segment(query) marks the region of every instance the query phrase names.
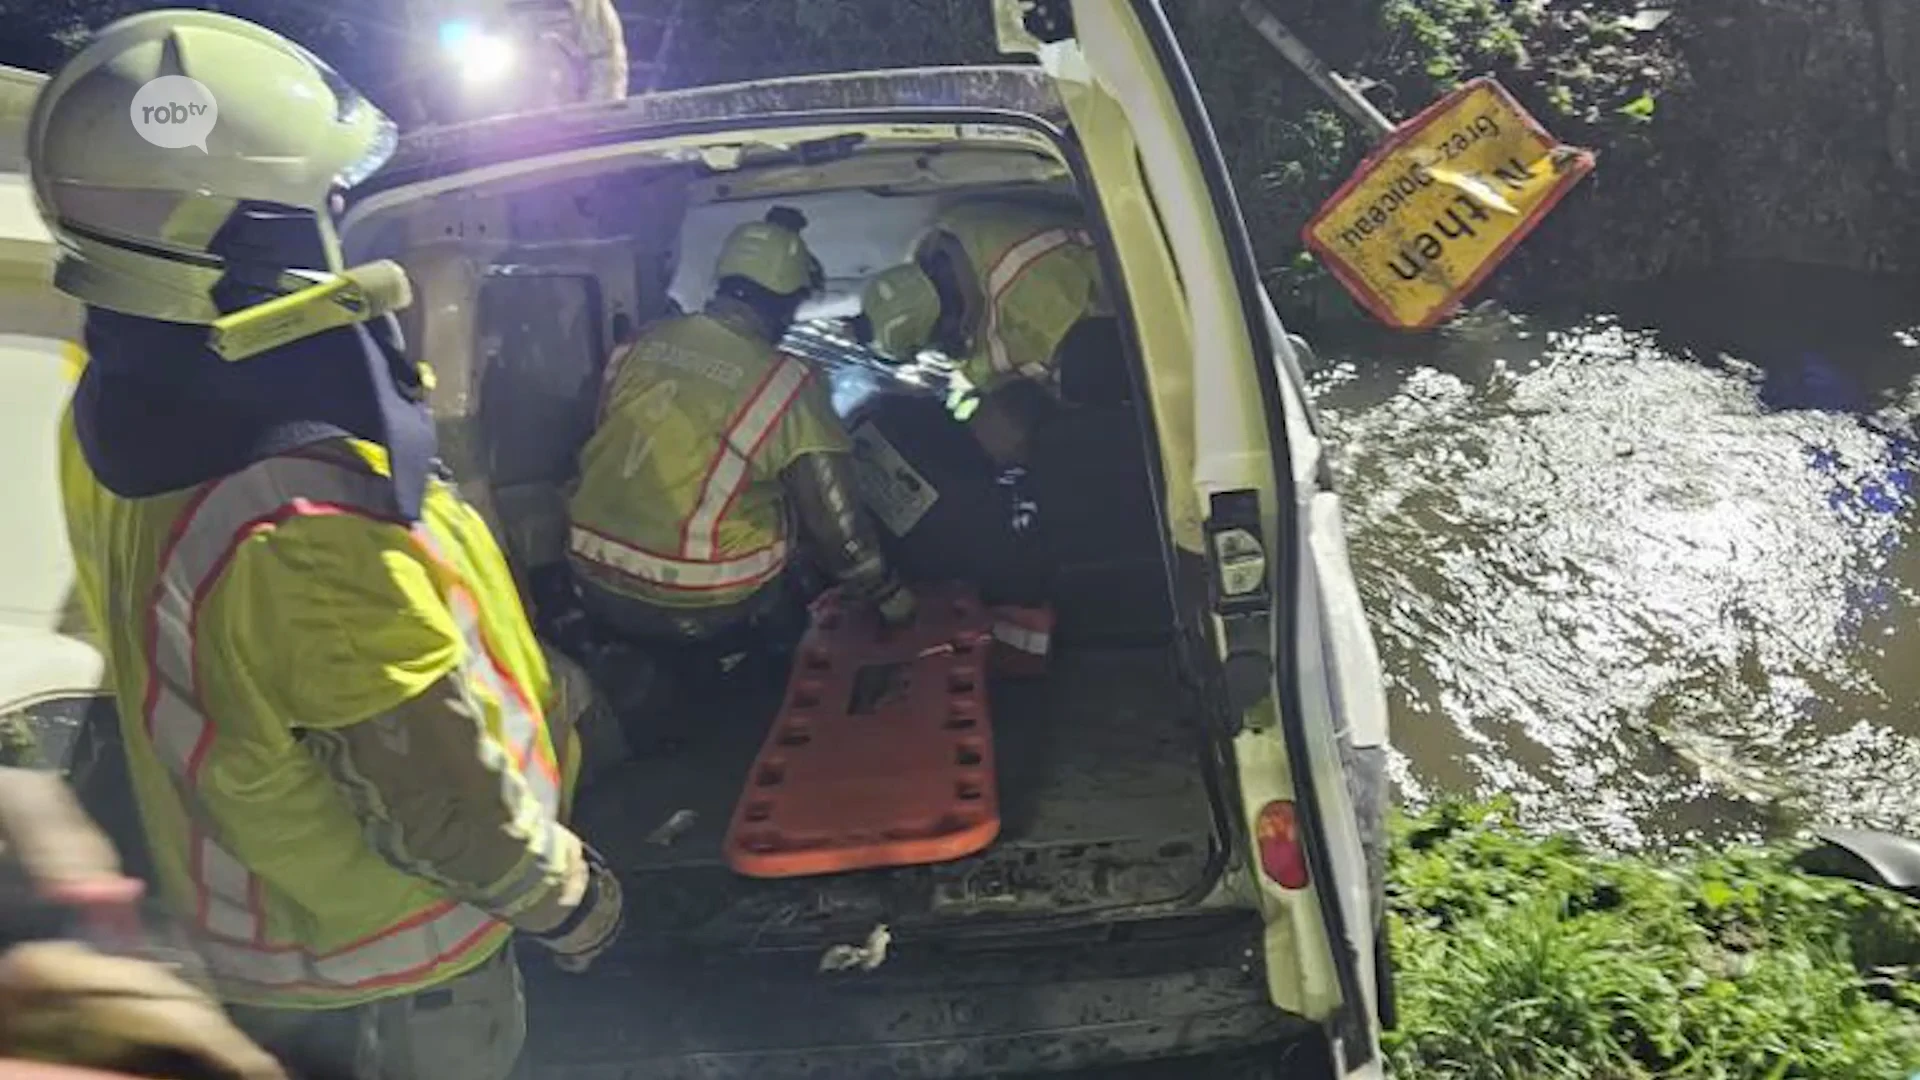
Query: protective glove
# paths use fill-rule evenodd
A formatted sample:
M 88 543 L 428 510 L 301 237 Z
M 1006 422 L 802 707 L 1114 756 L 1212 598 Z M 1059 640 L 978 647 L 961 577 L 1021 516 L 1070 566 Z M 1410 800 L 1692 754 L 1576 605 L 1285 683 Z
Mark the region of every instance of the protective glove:
M 617 938 L 624 924 L 623 893 L 617 878 L 592 847 L 583 847 L 587 865 L 587 882 L 580 901 L 556 927 L 529 935 L 553 952 L 556 966 L 569 973 L 583 973 Z
M 76 942 L 50 941 L 21 944 L 0 957 L 0 1055 L 144 1075 L 179 1075 L 184 1062 L 194 1075 L 229 1077 L 239 1080 L 287 1080 L 283 1068 L 232 1024 L 214 1001 L 160 966 L 141 960 L 102 954 Z

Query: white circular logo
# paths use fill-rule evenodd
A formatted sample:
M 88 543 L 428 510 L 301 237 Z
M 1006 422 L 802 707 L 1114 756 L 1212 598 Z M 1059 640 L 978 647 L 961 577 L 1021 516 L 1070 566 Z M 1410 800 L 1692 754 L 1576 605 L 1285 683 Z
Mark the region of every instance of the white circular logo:
M 214 97 L 205 85 L 187 76 L 168 75 L 156 78 L 143 85 L 133 97 L 130 114 L 135 131 L 150 144 L 171 149 L 196 147 L 207 153 L 205 140 L 215 126 L 218 110 Z

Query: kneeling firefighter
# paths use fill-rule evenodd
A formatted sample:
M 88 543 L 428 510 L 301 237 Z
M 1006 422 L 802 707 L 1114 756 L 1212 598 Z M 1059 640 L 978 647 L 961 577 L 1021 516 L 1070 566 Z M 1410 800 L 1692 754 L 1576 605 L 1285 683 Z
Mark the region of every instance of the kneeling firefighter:
M 971 200 L 949 207 L 917 243 L 911 261 L 879 273 L 865 286 L 859 330 L 882 355 L 904 363 L 931 346 L 951 357 L 978 397 L 967 423 L 984 449 L 1001 465 L 1025 464 L 1033 432 L 1045 421 L 1065 389 L 1069 398 L 1124 395 L 1117 331 L 1107 309 L 1097 256 L 1081 218 L 1050 206 L 1000 200 Z
M 521 930 L 577 971 L 608 947 L 621 925 L 621 893 L 614 875 L 560 821 L 580 764 L 579 736 L 491 533 L 438 469 L 422 369 L 405 361 L 392 311 L 407 302 L 406 278 L 393 263 L 344 270 L 334 224 L 342 193 L 378 167 L 395 147 L 391 121 L 306 50 L 256 25 L 214 12 L 158 11 L 105 28 L 42 89 L 31 118 L 27 158 L 39 209 L 63 244 L 55 285 L 86 303 L 86 362 L 62 435 L 62 485 L 81 598 L 109 659 L 133 787 L 158 884 L 242 1028 L 302 1075 L 375 1078 L 502 1078 L 513 1068 L 525 1033 L 524 1003 L 509 938 Z M 196 79 L 219 107 L 204 149 L 148 143 L 129 120 L 136 91 L 163 74 Z
M 1126 390 L 1117 324 L 1107 311 L 1096 253 L 1080 217 L 1054 205 L 978 198 L 949 206 L 917 242 L 910 262 L 883 271 L 867 283 L 854 331 L 884 356 L 903 363 L 932 347 L 953 359 L 970 390 L 942 407 L 937 401 L 902 396 L 877 403 L 857 429 L 863 440 L 900 456 L 938 496 L 912 522 L 889 519 L 890 549 L 909 580 L 959 578 L 975 583 L 989 600 L 1034 606 L 1050 598 L 1053 573 L 1045 506 L 1037 507 L 1031 469 L 1045 453 L 1064 406 L 1124 401 Z
M 797 629 L 796 601 L 804 600 L 800 562 L 810 562 L 891 623 L 911 619 L 915 601 L 890 570 L 861 511 L 852 480 L 851 444 L 822 382 L 804 361 L 776 349 L 803 300 L 821 284 L 820 269 L 801 237 L 806 219 L 790 208 L 777 207 L 762 221 L 741 225 L 725 241 L 715 267 L 716 294 L 702 312 L 658 321 L 610 365 L 604 386 L 599 426 L 582 451 L 580 483 L 571 500 L 571 560 L 584 604 L 601 622 L 622 635 L 661 644 L 716 649 L 747 631 L 776 639 Z

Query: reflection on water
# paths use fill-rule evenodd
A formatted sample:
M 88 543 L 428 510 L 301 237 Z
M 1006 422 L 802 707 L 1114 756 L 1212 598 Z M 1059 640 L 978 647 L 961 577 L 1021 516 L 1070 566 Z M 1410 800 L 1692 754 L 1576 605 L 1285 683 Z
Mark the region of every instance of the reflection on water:
M 1632 845 L 1696 836 L 1748 835 L 1813 819 L 1920 831 L 1920 553 L 1911 533 L 1916 524 L 1914 419 L 1920 405 L 1920 292 L 1880 296 L 1882 287 L 1773 279 L 1669 290 L 1606 315 L 1526 319 L 1479 311 L 1438 336 L 1324 346 L 1316 394 L 1338 453 L 1355 563 L 1388 671 L 1405 793 L 1415 801 L 1434 790 L 1513 793 L 1536 821 Z

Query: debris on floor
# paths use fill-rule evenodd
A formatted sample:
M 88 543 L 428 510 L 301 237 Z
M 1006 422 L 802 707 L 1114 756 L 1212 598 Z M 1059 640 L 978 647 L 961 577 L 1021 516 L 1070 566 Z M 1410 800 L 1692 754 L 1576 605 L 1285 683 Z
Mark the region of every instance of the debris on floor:
M 697 820 L 698 814 L 690 809 L 680 809 L 675 812 L 664 822 L 647 835 L 645 842 L 663 847 L 670 846 L 693 826 Z
M 868 936 L 864 945 L 837 944 L 827 949 L 821 958 L 818 970 L 823 973 L 853 970 L 873 971 L 885 962 L 891 939 L 890 929 L 884 924 L 877 924 Z

